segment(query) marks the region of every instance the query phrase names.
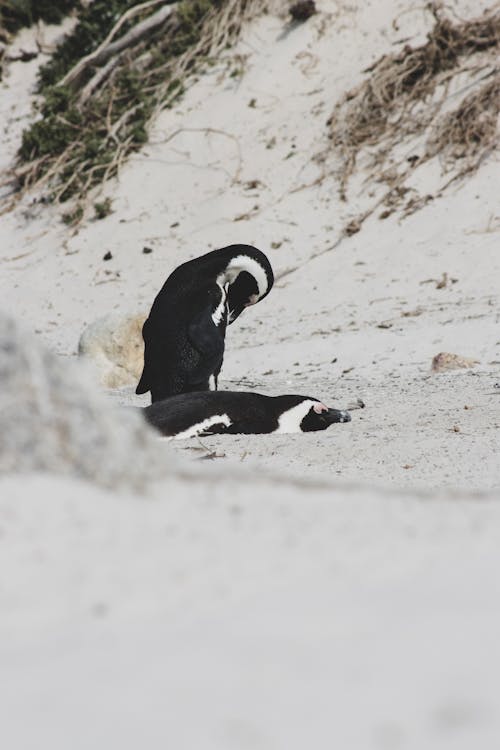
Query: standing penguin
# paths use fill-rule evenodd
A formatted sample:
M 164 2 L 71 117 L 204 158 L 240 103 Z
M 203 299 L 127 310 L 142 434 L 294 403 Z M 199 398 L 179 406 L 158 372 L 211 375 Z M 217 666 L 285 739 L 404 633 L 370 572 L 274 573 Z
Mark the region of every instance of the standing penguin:
M 299 395 L 282 395 L 273 397 L 251 392 L 217 391 L 200 392 L 180 394 L 155 403 L 142 409 L 145 419 L 164 436 L 182 438 L 213 434 L 246 434 L 293 433 L 326 430 L 332 424 L 352 421 L 348 411 L 329 408 L 315 398 Z
M 223 360 L 226 326 L 234 322 L 245 308 L 263 299 L 271 290 L 274 280 L 272 268 L 265 254 L 255 247 L 237 244 L 216 250 L 182 264 L 169 276 L 156 298 L 142 330 L 145 348 L 143 372 L 136 390 L 138 395 L 150 391 L 152 403 L 176 394 L 208 390 L 211 376 L 216 387 Z

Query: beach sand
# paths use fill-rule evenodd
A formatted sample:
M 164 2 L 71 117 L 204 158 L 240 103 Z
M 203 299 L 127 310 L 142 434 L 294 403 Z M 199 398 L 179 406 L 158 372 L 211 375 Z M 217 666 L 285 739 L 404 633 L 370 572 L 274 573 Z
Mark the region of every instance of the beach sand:
M 149 142 L 104 189 L 114 211 L 102 221 L 88 219 L 75 231 L 61 223 L 60 208 L 35 204 L 29 196 L 0 220 L 1 304 L 62 358 L 75 358 L 81 332 L 100 315 L 145 313 L 173 267 L 210 249 L 237 242 L 254 244 L 269 255 L 277 279 L 272 293 L 228 328 L 221 387 L 269 393 L 304 393 L 341 409 L 361 398 L 366 408 L 352 412 L 352 421 L 317 434 L 219 437 L 167 442 L 186 461 L 188 468 L 138 494 L 48 475 L 11 475 L 0 479 L 0 633 L 2 733 L 10 750 L 33 748 L 271 748 L 464 748 L 497 746 L 500 735 L 498 545 L 500 468 L 500 272 L 497 158 L 493 154 L 474 175 L 437 195 L 442 180 L 437 160 L 420 168 L 419 189 L 436 197 L 410 217 L 371 215 L 355 235 L 342 238 L 343 227 L 379 198 L 355 175 L 347 202 L 340 201 L 326 123 L 339 96 L 362 80 L 362 71 L 386 52 L 423 41 L 432 21 L 427 13 L 407 0 L 350 5 L 324 0 L 308 23 L 291 26 L 283 12 L 272 12 L 249 23 L 236 49 L 200 75 L 177 104 L 157 117 Z M 0 86 L 2 165 L 14 157 L 17 136 L 27 120 L 38 61 L 11 64 Z M 443 351 L 478 360 L 472 369 L 432 373 L 432 358 Z M 144 405 L 131 386 L 107 392 L 111 403 Z M 476 14 L 490 3 L 453 2 L 459 16 Z

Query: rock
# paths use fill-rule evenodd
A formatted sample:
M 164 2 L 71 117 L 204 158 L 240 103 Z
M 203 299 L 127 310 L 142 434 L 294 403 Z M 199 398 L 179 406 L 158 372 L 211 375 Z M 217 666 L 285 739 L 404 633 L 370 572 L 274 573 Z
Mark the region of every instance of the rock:
M 297 21 L 305 21 L 317 12 L 316 6 L 314 0 L 299 0 L 293 3 L 290 7 L 290 13 L 293 19 Z
M 82 363 L 69 361 L 48 351 L 30 334 L 26 334 L 13 319 L 0 312 L 0 473 L 46 471 L 78 477 L 109 487 L 126 486 L 140 489 L 151 479 L 162 475 L 179 462 L 164 447 L 134 409 L 111 406 L 103 394 L 97 393 L 88 380 Z
M 431 368 L 433 372 L 441 372 L 458 369 L 471 368 L 480 363 L 476 360 L 462 357 L 451 353 L 441 352 L 434 357 L 432 361 L 432 366 Z
M 143 350 L 142 327 L 146 314 L 128 315 L 111 314 L 98 319 L 87 327 L 81 335 L 78 348 L 79 354 L 90 359 L 96 367 L 99 374 L 100 383 L 105 387 L 114 388 L 137 383 L 142 372 L 143 364 Z

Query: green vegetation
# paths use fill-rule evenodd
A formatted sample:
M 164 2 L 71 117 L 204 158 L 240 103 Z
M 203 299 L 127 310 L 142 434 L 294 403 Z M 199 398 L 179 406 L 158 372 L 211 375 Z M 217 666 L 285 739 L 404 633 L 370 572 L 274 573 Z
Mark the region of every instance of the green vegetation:
M 0 27 L 13 34 L 23 27 L 27 27 L 40 20 L 50 23 L 58 23 L 68 14 L 75 9 L 81 9 L 81 5 L 80 0 L 0 0 Z
M 95 0 L 79 13 L 79 21 L 74 31 L 57 49 L 50 60 L 40 71 L 40 82 L 42 90 L 57 83 L 72 66 L 82 57 L 93 51 L 106 37 L 121 15 L 132 7 L 138 4 L 136 0 Z M 121 28 L 125 32 L 130 28 L 130 24 Z
M 145 8 L 134 9 L 143 3 L 131 0 L 94 0 L 89 6 L 80 10 L 78 24 L 39 73 L 39 89 L 44 98 L 40 110 L 42 117 L 24 132 L 19 152 L 18 187 L 20 191 L 36 186 L 45 190 L 45 199 L 56 202 L 74 198 L 82 201 L 89 190 L 115 174 L 128 154 L 139 148 L 148 140 L 148 125 L 154 113 L 172 104 L 183 92 L 186 78 L 213 53 L 224 48 L 237 37 L 246 8 L 260 0 L 182 0 L 166 9 L 166 3 L 151 3 Z
M 73 211 L 67 212 L 62 215 L 62 221 L 66 224 L 70 226 L 74 226 L 82 219 L 84 214 L 84 210 L 81 205 L 77 205 Z
M 108 196 L 104 201 L 100 202 L 94 202 L 95 219 L 100 220 L 104 218 L 109 215 L 112 211 L 112 201 Z

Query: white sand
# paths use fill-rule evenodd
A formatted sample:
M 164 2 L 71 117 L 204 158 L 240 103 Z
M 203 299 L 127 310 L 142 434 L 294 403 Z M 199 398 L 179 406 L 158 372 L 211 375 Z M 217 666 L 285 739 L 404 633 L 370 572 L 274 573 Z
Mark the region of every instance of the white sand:
M 308 394 L 340 407 L 361 396 L 367 409 L 353 412 L 353 421 L 317 435 L 204 439 L 203 443 L 221 457 L 197 464 L 208 476 L 194 485 L 177 479 L 153 490 L 150 498 L 124 497 L 66 480 L 12 477 L 0 481 L 0 696 L 2 733 L 10 748 L 273 748 L 489 748 L 498 745 L 499 517 L 500 382 L 498 165 L 493 156 L 477 174 L 406 220 L 370 218 L 360 232 L 328 252 L 346 222 L 377 197 L 351 191 L 348 204 L 339 203 L 335 179 L 293 192 L 319 176 L 313 157 L 328 147 L 326 121 L 338 96 L 361 79 L 361 71 L 405 36 L 419 42 L 430 27 L 430 17 L 407 1 L 345 6 L 324 0 L 319 15 L 294 30 L 273 13 L 249 26 L 238 51 L 246 57 L 243 77 L 230 77 L 239 60 L 216 66 L 200 77 L 177 107 L 160 115 L 149 143 L 107 188 L 115 212 L 103 221 L 88 222 L 73 236 L 53 211 L 26 205 L 0 219 L 1 301 L 61 355 L 74 355 L 83 326 L 106 312 L 146 310 L 169 272 L 180 261 L 231 242 L 253 243 L 269 254 L 277 275 L 290 269 L 266 300 L 243 314 L 228 333 L 222 386 Z M 430 361 L 441 350 L 480 360 L 474 370 L 432 376 Z M 1 111 L 15 83 L 21 101 L 22 62 L 0 86 Z M 438 169 L 433 163 L 419 176 L 425 192 L 435 191 Z M 490 3 L 455 2 L 452 8 L 465 17 Z M 197 441 L 183 441 L 175 448 L 188 457 L 204 454 Z M 322 481 L 307 487 L 286 484 L 290 475 Z M 446 272 L 458 281 L 440 290 L 431 282 Z M 14 138 L 2 140 L 2 165 L 13 155 Z M 140 404 L 128 388 L 109 397 Z M 247 468 L 241 480 L 210 477 Z M 261 468 L 284 474 L 280 480 L 266 478 Z M 263 186 L 247 190 L 246 182 L 259 179 Z
M 1 505 L 2 637 L 0 641 L 2 730 L 11 748 L 123 747 L 236 748 L 372 747 L 437 748 L 495 747 L 499 730 L 499 668 L 498 503 L 445 499 L 419 500 L 409 495 L 337 490 L 305 492 L 260 483 L 221 481 L 218 492 L 206 482 L 188 487 L 175 481 L 148 500 L 115 496 L 74 483 L 39 478 L 3 480 Z

